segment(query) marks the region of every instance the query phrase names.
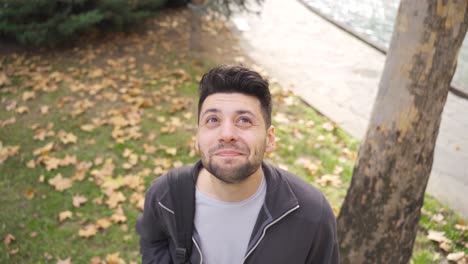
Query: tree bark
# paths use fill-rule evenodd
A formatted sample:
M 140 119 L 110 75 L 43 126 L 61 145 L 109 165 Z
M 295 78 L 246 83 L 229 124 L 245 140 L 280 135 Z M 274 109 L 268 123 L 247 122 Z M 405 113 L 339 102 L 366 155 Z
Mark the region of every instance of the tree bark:
M 458 54 L 467 30 L 468 20 L 468 0 L 402 0 L 399 9 L 391 42 L 373 111 L 365 138 L 361 145 L 352 180 L 338 218 L 338 229 L 342 263 L 409 263 L 418 227 L 426 187 L 432 166 L 434 149 L 443 110 L 447 97 L 451 80 L 455 71 Z

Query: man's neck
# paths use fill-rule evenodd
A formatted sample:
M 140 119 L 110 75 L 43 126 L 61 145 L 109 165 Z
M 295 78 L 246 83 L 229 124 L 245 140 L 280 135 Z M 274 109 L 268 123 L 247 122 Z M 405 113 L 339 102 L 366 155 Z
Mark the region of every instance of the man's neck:
M 239 202 L 244 200 L 248 198 L 254 194 L 258 189 L 262 181 L 263 173 L 261 166 L 257 171 L 246 179 L 239 183 L 227 183 L 220 180 L 216 177 L 203 168 L 200 170 L 196 185 L 199 191 L 215 199 L 226 202 Z

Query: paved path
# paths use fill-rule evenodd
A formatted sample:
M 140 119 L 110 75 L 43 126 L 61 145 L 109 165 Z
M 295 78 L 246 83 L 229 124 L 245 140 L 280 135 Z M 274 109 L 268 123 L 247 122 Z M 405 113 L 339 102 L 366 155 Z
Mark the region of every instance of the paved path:
M 362 139 L 365 133 L 377 90 L 378 84 L 386 57 L 364 43 L 319 17 L 310 11 L 297 0 L 265 0 L 261 15 L 249 14 L 236 14 L 232 19 L 233 29 L 239 37 L 244 50 L 285 87 L 291 87 L 295 92 L 316 109 L 331 119 L 348 132 L 357 138 Z M 441 201 L 446 203 L 466 218 L 468 217 L 468 101 L 450 94 L 444 111 L 435 153 L 434 163 L 427 191 Z M 243 27 L 248 30 L 238 30 Z

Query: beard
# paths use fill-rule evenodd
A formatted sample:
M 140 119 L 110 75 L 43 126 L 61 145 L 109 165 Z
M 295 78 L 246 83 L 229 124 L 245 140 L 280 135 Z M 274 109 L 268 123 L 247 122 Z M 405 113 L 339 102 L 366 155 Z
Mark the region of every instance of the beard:
M 234 184 L 241 183 L 255 173 L 260 168 L 265 150 L 265 146 L 260 147 L 259 149 L 255 149 L 251 159 L 248 158 L 250 152 L 248 149 L 233 145 L 221 144 L 209 150 L 207 154 L 200 150 L 202 164 L 207 171 L 221 181 L 228 184 Z M 238 157 L 234 158 L 229 158 L 218 160 L 212 156 L 214 152 L 222 149 L 225 148 L 240 150 L 244 153 L 246 153 L 246 161 L 240 161 Z

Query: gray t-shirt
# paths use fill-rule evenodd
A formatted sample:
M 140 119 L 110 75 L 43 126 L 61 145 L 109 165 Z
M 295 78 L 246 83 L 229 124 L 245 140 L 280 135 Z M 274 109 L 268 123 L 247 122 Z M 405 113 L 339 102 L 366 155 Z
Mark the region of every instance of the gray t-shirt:
M 245 255 L 251 235 L 260 209 L 264 203 L 266 192 L 266 186 L 265 179 L 262 177 L 262 181 L 256 193 L 250 197 L 240 202 L 226 202 L 217 200 L 207 196 L 197 189 L 196 192 L 196 203 L 195 218 L 194 222 L 196 231 L 199 237 L 203 260 L 207 264 L 241 264 Z

